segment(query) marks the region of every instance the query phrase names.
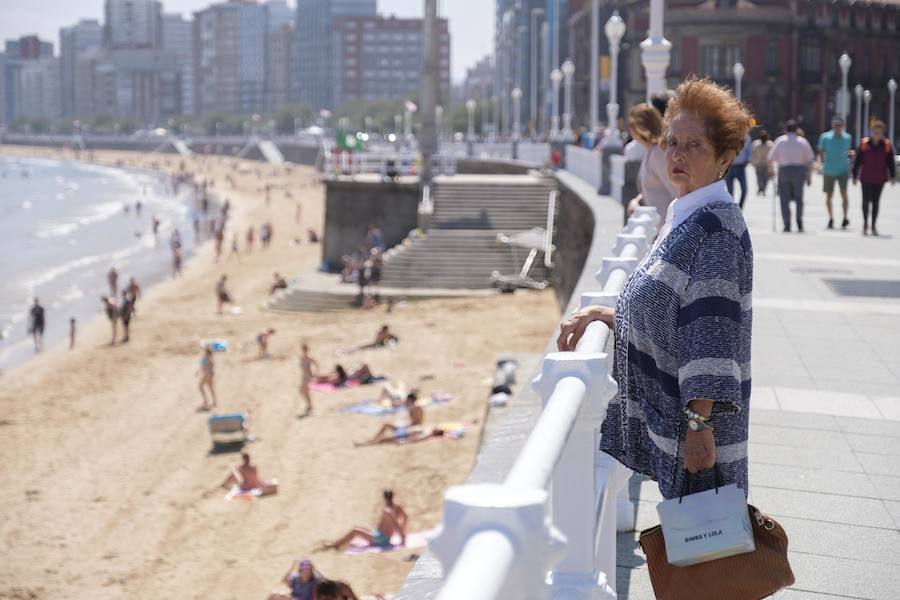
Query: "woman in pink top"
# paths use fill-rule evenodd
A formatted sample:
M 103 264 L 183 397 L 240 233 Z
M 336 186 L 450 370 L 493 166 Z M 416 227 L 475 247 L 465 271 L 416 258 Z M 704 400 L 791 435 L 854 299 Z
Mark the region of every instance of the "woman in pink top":
M 627 214 L 631 214 L 638 205 L 655 207 L 660 217 L 660 225 L 665 221 L 669 204 L 677 197 L 677 193 L 668 178 L 665 155 L 658 145 L 663 129 L 662 115 L 652 106 L 643 102 L 629 110 L 628 126 L 632 137 L 647 151 L 642 162 L 639 177 L 641 193 L 629 202 Z

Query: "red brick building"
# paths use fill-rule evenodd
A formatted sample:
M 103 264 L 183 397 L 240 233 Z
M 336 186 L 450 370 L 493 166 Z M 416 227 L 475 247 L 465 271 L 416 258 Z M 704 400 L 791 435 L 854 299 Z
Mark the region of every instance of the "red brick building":
M 743 98 L 751 107 L 761 125 L 777 133 L 785 119 L 796 118 L 812 136 L 828 128 L 831 115 L 837 112 L 836 94 L 842 85 L 838 58 L 845 50 L 853 60 L 847 79 L 850 90 L 858 83 L 872 92 L 870 115 L 887 120 L 889 99 L 887 83 L 890 78 L 900 79 L 900 0 L 666 0 L 665 37 L 673 44 L 668 79 L 671 88 L 688 75 L 708 76 L 721 83 L 734 86 L 732 67 L 738 61 L 746 67 L 742 82 Z M 619 9 L 628 26 L 620 58 L 620 89 L 625 90 L 619 103 L 625 108 L 644 100 L 645 80 L 641 65 L 639 43 L 645 38 L 649 23 L 649 0 L 601 0 L 601 22 L 605 21 L 614 9 Z M 589 46 L 589 1 L 583 10 L 570 16 L 570 49 L 576 56 Z M 852 126 L 857 106 L 853 98 L 848 118 Z M 579 123 L 585 123 L 587 115 L 577 110 Z M 576 91 L 587 94 L 587 86 L 577 86 Z M 575 106 L 588 107 L 586 97 Z M 601 54 L 606 43 L 601 39 Z

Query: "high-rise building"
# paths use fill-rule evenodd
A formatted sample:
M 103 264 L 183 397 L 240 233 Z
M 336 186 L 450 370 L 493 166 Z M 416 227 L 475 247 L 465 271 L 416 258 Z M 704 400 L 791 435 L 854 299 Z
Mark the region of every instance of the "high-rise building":
M 410 19 L 375 17 L 336 17 L 332 24 L 334 56 L 333 72 L 335 73 L 333 99 L 335 108 L 355 100 L 399 99 L 419 93 L 423 60 L 423 19 Z M 437 29 L 440 34 L 439 53 L 439 70 L 440 93 L 449 93 L 450 73 L 450 36 L 446 19 L 439 19 Z
M 159 48 L 162 34 L 162 3 L 157 0 L 105 0 L 104 41 L 106 47 L 110 49 L 125 48 Z
M 332 72 L 335 51 L 333 47 L 332 20 L 337 17 L 375 17 L 377 12 L 376 0 L 297 0 L 297 17 L 295 21 L 297 62 L 298 100 L 317 109 L 335 107 L 333 95 L 334 87 Z
M 295 34 L 293 25 L 289 23 L 270 30 L 267 34 L 266 81 L 266 105 L 268 110 L 277 111 L 289 105 L 292 99 L 292 90 L 295 59 L 294 45 L 295 41 Z
M 244 0 L 230 0 L 194 13 L 194 114 L 204 115 L 216 111 L 245 114 L 263 111 L 265 107 L 265 84 L 266 72 L 265 57 L 267 20 L 265 6 Z
M 79 114 L 75 109 L 76 87 L 78 83 L 76 76 L 76 64 L 79 57 L 92 50 L 100 48 L 102 44 L 103 34 L 102 28 L 99 22 L 95 20 L 83 20 L 72 26 L 60 29 L 60 77 L 61 99 L 61 114 L 65 117 L 77 116 Z
M 120 49 L 101 51 L 94 56 L 86 55 L 85 69 L 92 65 L 93 109 L 95 115 L 104 114 L 123 119 L 131 119 L 139 127 L 164 126 L 168 118 L 182 114 L 181 99 L 181 72 L 175 52 L 161 49 Z
M 59 59 L 51 57 L 26 60 L 22 60 L 18 75 L 18 84 L 15 118 L 40 119 L 45 120 L 52 124 L 57 123 L 61 117 L 60 108 L 60 66 Z
M 5 53 L 0 52 L 0 127 L 5 126 L 12 122 L 12 113 L 11 100 L 7 96 L 10 86 L 8 83 L 8 61 Z
M 180 69 L 181 97 L 180 101 L 182 114 L 189 115 L 194 113 L 193 70 L 193 23 L 180 14 L 163 14 L 162 22 L 161 48 L 175 53 Z
M 541 34 L 546 12 L 545 8 L 546 0 L 496 0 L 494 87 L 499 100 L 500 122 L 505 133 L 511 132 L 512 106 L 512 90 L 518 87 L 522 91 L 521 106 L 521 119 L 528 120 L 537 113 L 532 111 L 532 104 L 540 101 L 542 89 L 542 49 L 546 51 L 549 46 L 541 44 Z
M 7 40 L 5 43 L 5 53 L 8 60 L 32 60 L 53 57 L 53 43 L 39 39 L 37 35 L 28 35 L 15 40 Z
M 288 5 L 286 0 L 269 0 L 265 5 L 267 20 L 267 27 L 269 32 L 274 31 L 285 25 L 291 25 L 294 20 L 294 13 Z

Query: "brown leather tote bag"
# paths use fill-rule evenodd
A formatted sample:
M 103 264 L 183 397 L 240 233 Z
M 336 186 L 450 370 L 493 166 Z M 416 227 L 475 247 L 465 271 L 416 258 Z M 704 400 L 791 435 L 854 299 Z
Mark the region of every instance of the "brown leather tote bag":
M 656 526 L 640 532 L 639 542 L 646 556 L 652 585 L 658 600 L 760 600 L 794 583 L 794 576 L 787 558 L 788 538 L 783 528 L 773 519 L 763 514 L 752 505 L 748 505 L 756 548 L 753 552 L 736 555 L 686 567 L 669 565 L 661 526 Z

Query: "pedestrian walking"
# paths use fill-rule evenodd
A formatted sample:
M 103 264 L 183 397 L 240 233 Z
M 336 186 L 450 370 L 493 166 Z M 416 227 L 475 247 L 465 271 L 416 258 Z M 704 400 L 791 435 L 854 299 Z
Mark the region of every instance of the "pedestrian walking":
M 117 328 L 119 316 L 119 312 L 115 297 L 105 296 L 101 296 L 101 303 L 109 321 L 110 321 L 111 331 L 110 345 L 114 345 L 117 337 Z
M 784 228 L 784 232 L 791 232 L 791 214 L 790 203 L 795 201 L 796 207 L 795 217 L 798 231 L 803 233 L 803 205 L 804 183 L 811 185 L 811 170 L 815 157 L 813 150 L 807 140 L 798 134 L 798 124 L 793 120 L 789 120 L 786 124 L 786 133 L 778 138 L 768 156 L 769 159 L 778 165 L 778 179 L 777 183 Z
M 829 219 L 827 225 L 828 229 L 834 229 L 833 202 L 834 184 L 838 183 L 842 199 L 843 218 L 840 228 L 845 229 L 849 226 L 848 211 L 849 204 L 847 187 L 850 170 L 850 153 L 852 149 L 852 137 L 845 130 L 845 123 L 843 117 L 837 115 L 832 118 L 832 129 L 820 135 L 817 148 L 818 155 L 822 161 L 822 170 L 824 183 L 823 190 L 826 195 L 826 206 Z
M 254 241 L 255 234 L 254 229 L 251 225 L 246 232 L 245 241 L 245 251 L 250 254 Z
M 741 186 L 741 194 L 739 202 L 739 207 L 743 210 L 748 191 L 746 177 L 746 168 L 751 158 L 752 142 L 752 137 L 748 133 L 743 147 L 729 168 L 725 178 L 725 184 L 730 194 L 734 195 L 734 184 L 736 180 Z
M 76 335 L 76 320 L 73 316 L 71 319 L 70 317 L 69 340 L 69 350 L 73 349 L 75 345 Z
M 768 182 L 772 174 L 772 162 L 768 159 L 768 155 L 773 145 L 767 130 L 762 130 L 758 139 L 753 142 L 751 153 L 751 161 L 756 172 L 757 182 L 757 195 L 765 196 Z
M 890 181 L 893 186 L 896 182 L 896 170 L 894 150 L 890 141 L 885 136 L 886 127 L 882 121 L 875 121 L 871 126 L 871 137 L 863 138 L 857 149 L 853 169 L 853 181 L 855 185 L 858 181 L 862 188 L 862 206 L 864 221 L 863 235 L 868 235 L 871 226 L 871 233 L 875 236 L 879 235 L 876 224 L 879 211 L 880 196 L 886 182 Z
M 231 250 L 229 254 L 228 259 L 229 260 L 233 257 L 235 257 L 239 263 L 240 261 L 238 234 L 234 233 L 231 245 Z
M 217 314 L 221 315 L 223 312 L 223 305 L 232 302 L 231 298 L 227 290 L 226 285 L 227 275 L 222 275 L 216 284 L 217 310 Z
M 43 335 L 45 327 L 45 310 L 40 304 L 36 296 L 33 300 L 33 304 L 29 312 L 29 319 L 28 332 L 33 338 L 35 352 L 40 352 L 43 348 Z

